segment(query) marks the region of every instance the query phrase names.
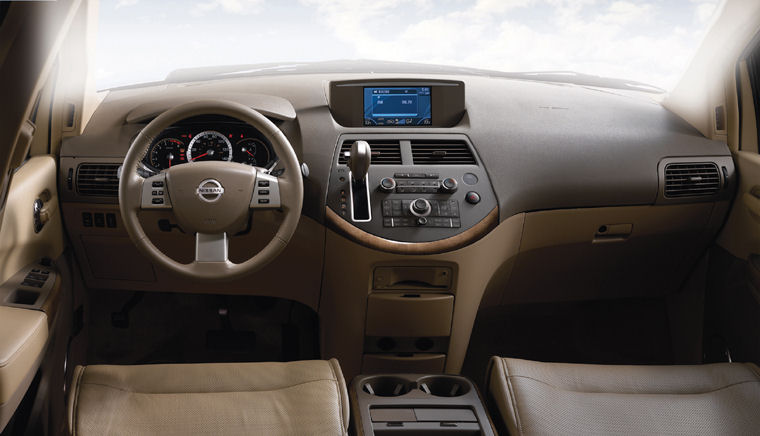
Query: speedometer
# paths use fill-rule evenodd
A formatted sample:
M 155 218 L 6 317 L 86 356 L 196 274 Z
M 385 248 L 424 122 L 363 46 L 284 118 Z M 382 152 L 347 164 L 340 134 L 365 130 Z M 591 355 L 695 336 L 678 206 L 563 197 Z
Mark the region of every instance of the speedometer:
M 206 161 L 230 161 L 232 158 L 232 147 L 230 141 L 222 134 L 216 131 L 208 130 L 199 133 L 193 137 L 188 147 L 187 154 L 187 162 Z

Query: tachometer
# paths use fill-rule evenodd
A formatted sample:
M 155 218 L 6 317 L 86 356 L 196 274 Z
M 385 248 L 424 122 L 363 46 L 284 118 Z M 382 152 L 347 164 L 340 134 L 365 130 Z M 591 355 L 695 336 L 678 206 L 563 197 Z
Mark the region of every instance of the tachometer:
M 266 167 L 271 159 L 269 150 L 263 141 L 255 138 L 246 138 L 237 142 L 235 149 L 235 161 L 238 162 L 260 167 Z
M 164 138 L 157 142 L 150 148 L 149 155 L 149 164 L 153 167 L 160 170 L 169 168 L 173 165 L 184 163 L 184 157 L 182 156 L 185 146 L 180 140 L 172 138 Z
M 222 134 L 216 131 L 210 130 L 199 133 L 192 138 L 187 150 L 187 158 L 188 162 L 206 161 L 230 161 L 232 158 L 232 147 L 230 141 Z

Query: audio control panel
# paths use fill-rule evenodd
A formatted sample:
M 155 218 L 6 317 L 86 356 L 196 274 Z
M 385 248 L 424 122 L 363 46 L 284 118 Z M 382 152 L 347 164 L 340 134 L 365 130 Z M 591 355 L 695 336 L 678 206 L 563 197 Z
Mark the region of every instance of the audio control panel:
M 461 221 L 459 213 L 459 205 L 457 200 L 428 200 L 421 198 L 413 200 L 404 200 L 400 199 L 390 200 L 384 200 L 382 205 L 383 221 L 383 227 L 409 227 L 425 225 L 429 227 L 457 228 L 461 227 Z
M 386 135 L 358 134 L 339 137 L 328 189 L 327 206 L 341 218 L 361 230 L 386 239 L 402 242 L 425 242 L 445 239 L 466 231 L 482 220 L 498 206 L 487 174 L 474 149 L 465 135 L 436 135 L 428 134 Z M 472 159 L 465 163 L 449 163 L 445 144 L 458 143 L 458 149 L 450 155 L 459 159 L 468 150 Z M 426 161 L 422 164 L 419 150 L 414 148 L 417 138 L 425 143 Z M 351 162 L 350 151 L 361 152 L 362 162 Z M 442 144 L 440 149 L 429 145 L 437 145 L 437 140 Z M 371 163 L 366 167 L 367 156 L 371 156 Z M 359 147 L 356 141 L 366 141 Z M 399 148 L 390 148 L 397 143 Z M 366 153 L 367 145 L 371 151 Z M 393 158 L 396 162 L 388 163 Z M 468 148 L 464 151 L 463 144 Z

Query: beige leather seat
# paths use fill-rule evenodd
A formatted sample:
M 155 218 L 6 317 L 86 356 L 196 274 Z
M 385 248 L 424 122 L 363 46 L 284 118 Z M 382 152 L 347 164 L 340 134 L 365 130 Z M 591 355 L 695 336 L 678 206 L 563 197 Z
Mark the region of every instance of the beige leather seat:
M 346 386 L 337 360 L 327 361 L 305 361 L 282 363 L 231 363 L 146 365 L 126 366 L 100 365 L 76 368 L 70 396 L 69 430 L 72 435 L 232 435 L 346 435 L 348 430 L 349 412 Z
M 511 435 L 564 434 L 725 434 L 760 434 L 760 369 L 753 364 L 727 363 L 691 366 L 616 366 L 550 363 L 495 357 L 490 362 L 487 378 L 488 398 L 494 402 Z

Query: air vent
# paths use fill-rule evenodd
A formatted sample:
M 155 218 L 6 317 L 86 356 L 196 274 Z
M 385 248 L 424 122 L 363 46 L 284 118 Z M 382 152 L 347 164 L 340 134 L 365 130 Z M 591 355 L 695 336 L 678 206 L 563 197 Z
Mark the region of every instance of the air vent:
M 118 197 L 119 185 L 118 172 L 119 164 L 97 164 L 85 163 L 79 165 L 77 171 L 77 191 L 82 195 Z
M 665 187 L 664 189 L 665 197 L 671 198 L 707 196 L 716 194 L 719 191 L 721 182 L 719 170 L 717 165 L 713 163 L 672 163 L 665 166 Z
M 466 142 L 461 140 L 411 140 L 411 147 L 414 164 L 418 165 L 422 164 L 435 165 L 471 165 L 476 164 L 475 158 Z
M 401 158 L 400 145 L 398 140 L 367 140 L 372 151 L 371 164 L 376 165 L 400 165 L 402 162 Z M 346 164 L 348 160 L 348 156 L 352 145 L 355 140 L 345 140 L 342 144 L 338 161 L 339 164 Z

